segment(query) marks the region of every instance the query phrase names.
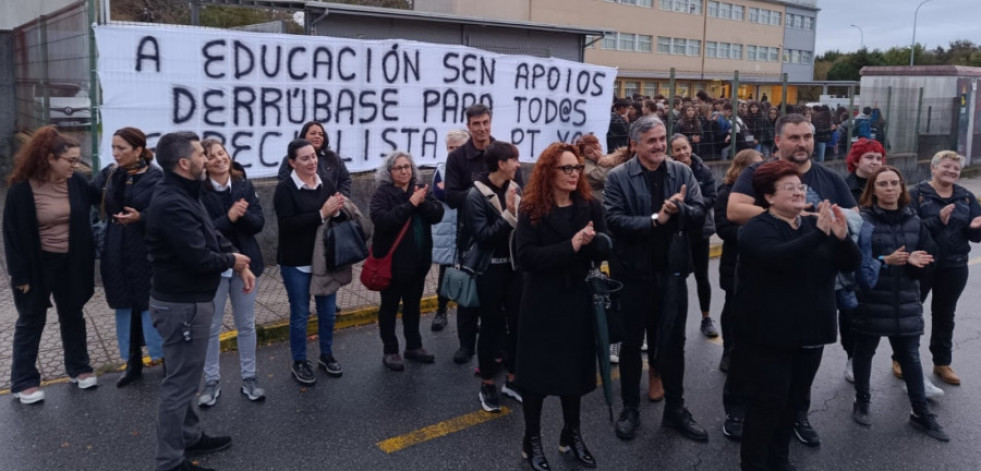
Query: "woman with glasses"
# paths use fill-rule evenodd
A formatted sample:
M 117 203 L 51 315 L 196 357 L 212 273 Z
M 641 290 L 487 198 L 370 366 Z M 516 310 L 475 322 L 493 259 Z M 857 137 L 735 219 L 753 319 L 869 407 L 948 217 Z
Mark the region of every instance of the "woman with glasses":
M 462 261 L 465 267 L 475 272 L 478 293 L 480 330 L 478 337 L 477 352 L 481 382 L 479 397 L 483 409 L 489 412 L 500 412 L 501 408 L 499 395 L 495 383 L 500 347 L 504 346 L 503 365 L 508 375 L 501 392 L 519 402 L 523 399 L 514 383 L 514 367 L 517 331 L 518 305 L 521 297 L 520 282 L 512 256 L 511 244 L 520 202 L 520 188 L 513 178 L 520 169 L 517 147 L 504 141 L 493 141 L 484 151 L 483 159 L 488 172 L 478 177 L 469 191 L 463 207 L 464 223 L 463 246 L 468 252 L 474 251 Z
M 163 354 L 162 338 L 153 326 L 149 311 L 150 281 L 152 271 L 144 241 L 145 224 L 141 215 L 148 207 L 157 184 L 163 179 L 163 170 L 151 164 L 154 155 L 147 147 L 146 137 L 141 130 L 127 126 L 115 132 L 112 139 L 112 153 L 116 165 L 105 168 L 93 180 L 93 185 L 104 192 L 100 214 L 108 219 L 100 267 L 107 304 L 116 311 L 116 331 L 121 356 L 126 365 L 124 373 L 116 382 L 117 387 L 125 386 L 142 378 L 143 360 L 142 345 L 146 345 L 152 364 L 160 364 Z
M 860 288 L 857 293 L 859 305 L 851 320 L 854 351 L 853 361 L 856 396 L 852 416 L 853 420 L 860 425 L 871 426 L 870 407 L 871 392 L 870 387 L 871 363 L 880 337 L 888 337 L 896 359 L 902 367 L 912 410 L 910 423 L 928 435 L 941 441 L 950 440 L 927 406 L 922 370 L 919 359 L 919 341 L 924 329 L 919 280 L 931 267 L 936 247 L 929 233 L 914 210 L 909 206 L 910 198 L 900 172 L 893 167 L 882 166 L 872 174 L 859 202 L 864 223 L 872 226 L 870 231 L 862 230 L 863 237 L 868 237 L 866 269 L 873 270 L 875 280 L 865 277 L 860 280 Z
M 257 282 L 264 269 L 261 251 L 255 237 L 263 228 L 265 222 L 262 209 L 254 187 L 241 168 L 236 166 L 220 141 L 206 138 L 201 144 L 205 152 L 207 179 L 203 184 L 201 199 L 214 223 L 214 227 L 242 254 L 250 258 L 250 269 L 255 276 Z M 220 394 L 219 337 L 222 327 L 227 299 L 231 301 L 233 318 L 237 331 L 237 344 L 242 382 L 240 391 L 249 401 L 265 400 L 265 392 L 258 384 L 256 369 L 255 288 L 246 294 L 242 279 L 229 270 L 223 273 L 214 298 L 215 306 L 204 369 L 205 377 L 204 389 L 198 399 L 198 407 L 209 407 L 215 404 Z
M 321 179 L 327 182 L 344 196 L 350 198 L 352 186 L 352 180 L 344 162 L 338 154 L 329 147 L 330 142 L 323 125 L 317 121 L 309 121 L 303 125 L 297 138 L 307 140 L 315 149 L 318 161 L 317 172 Z M 278 174 L 279 182 L 289 178 L 293 169 L 290 164 L 288 156 L 283 158 Z
M 910 190 L 911 204 L 925 224 L 938 246 L 935 271 L 921 281 L 921 300 L 925 301 L 928 294 L 932 291 L 931 307 L 932 325 L 930 348 L 934 365 L 933 372 L 943 381 L 952 385 L 960 385 L 961 380 L 952 367 L 954 318 L 957 302 L 967 284 L 968 274 L 968 259 L 971 248 L 970 242 L 981 243 L 981 208 L 975 195 L 964 187 L 957 184 L 965 158 L 953 151 L 939 151 L 931 160 L 932 179 L 920 183 Z
M 11 373 L 11 392 L 23 405 L 44 401 L 44 392 L 40 388 L 40 374 L 36 366 L 41 338 L 52 296 L 58 313 L 66 372 L 72 382 L 82 389 L 89 389 L 98 385 L 90 363 L 87 347 L 86 325 L 82 309 L 94 292 L 94 260 L 95 250 L 90 223 L 90 209 L 98 200 L 98 193 L 83 176 L 73 172 L 81 160 L 79 141 L 60 133 L 51 125 L 37 130 L 16 155 L 13 170 L 9 179 L 2 224 L 7 267 L 18 317 L 14 328 Z
M 318 155 L 315 146 L 305 139 L 296 139 L 288 145 L 288 163 L 293 169 L 288 178 L 279 182 L 276 188 L 273 200 L 279 227 L 277 258 L 290 305 L 290 346 L 292 358 L 291 374 L 301 385 L 311 385 L 317 383 L 311 365 L 307 358 L 307 324 L 310 313 L 310 290 L 312 274 L 312 260 L 317 231 L 320 225 L 337 215 L 344 203 L 345 197 L 332 182 L 323 180 L 318 173 Z M 318 318 L 318 337 L 320 354 L 318 365 L 328 376 L 339 377 L 343 374 L 342 366 L 333 355 L 333 329 L 336 311 L 336 293 L 325 296 L 314 296 Z
M 583 175 L 584 165 L 574 146 L 554 142 L 539 156 L 521 201 L 515 238 L 519 269 L 525 272 L 519 319 L 516 372 L 516 383 L 522 394 L 525 429 L 521 453 L 535 471 L 550 469 L 543 450 L 541 435 L 541 417 L 545 396 L 560 396 L 564 425 L 559 440 L 559 450 L 564 453 L 571 452 L 583 467 L 596 468 L 596 462 L 583 441 L 580 430 L 581 397 L 596 388 L 596 357 L 591 297 L 585 280 L 591 267 L 606 259 L 611 249 L 602 206 L 591 197 L 590 187 Z
M 842 209 L 823 200 L 815 209 L 817 217 L 805 217 L 807 187 L 802 184 L 799 171 L 793 163 L 782 160 L 761 164 L 752 177 L 753 190 L 766 211 L 747 221 L 738 235 L 739 261 L 737 272 L 737 317 L 741 320 L 736 327 L 748 380 L 750 405 L 746 415 L 741 447 L 741 465 L 743 470 L 792 469 L 789 460 L 789 445 L 799 404 L 807 396 L 821 361 L 823 346 L 836 341 L 835 279 L 838 272 L 856 270 L 861 262 L 857 245 L 847 235 L 847 223 Z
M 421 175 L 410 154 L 396 150 L 387 156 L 374 175 L 378 185 L 370 203 L 370 217 L 374 226 L 371 253 L 379 258 L 392 251 L 392 277 L 389 287 L 381 292 L 381 303 L 379 309 L 379 330 L 383 345 L 383 364 L 392 371 L 403 371 L 405 367 L 396 334 L 396 319 L 401 300 L 403 331 L 405 343 L 404 359 L 422 363 L 433 363 L 436 357 L 423 347 L 419 329 L 420 317 L 420 303 L 427 274 L 432 264 L 432 225 L 439 223 L 443 215 L 443 206 L 429 190 L 429 185 L 419 184 Z M 397 246 L 392 248 L 404 227 L 404 236 Z

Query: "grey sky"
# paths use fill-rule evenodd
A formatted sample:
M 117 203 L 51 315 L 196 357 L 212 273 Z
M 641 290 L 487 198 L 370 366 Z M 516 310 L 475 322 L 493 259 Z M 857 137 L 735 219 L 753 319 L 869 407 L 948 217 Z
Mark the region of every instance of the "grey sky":
M 870 50 L 878 48 L 884 51 L 894 46 L 908 47 L 911 42 L 914 12 L 922 0 L 818 0 L 819 13 L 817 25 L 816 52 L 821 54 L 829 50 L 854 51 L 860 47 L 861 37 L 858 29 L 848 26 L 854 24 L 864 29 L 865 46 Z M 920 8 L 917 22 L 916 41 L 930 49 L 940 46 L 947 47 L 952 40 L 965 39 L 981 44 L 981 29 L 977 26 L 981 13 L 981 0 L 931 0 Z

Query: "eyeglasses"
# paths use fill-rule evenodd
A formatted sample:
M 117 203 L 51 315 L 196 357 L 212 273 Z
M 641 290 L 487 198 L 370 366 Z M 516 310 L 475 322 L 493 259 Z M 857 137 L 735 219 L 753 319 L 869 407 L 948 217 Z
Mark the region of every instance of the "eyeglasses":
M 82 161 L 83 160 L 79 157 L 74 157 L 70 158 L 65 158 L 71 165 L 76 166 L 74 165 L 79 165 Z
M 566 165 L 562 166 L 557 166 L 553 168 L 560 170 L 567 175 L 572 175 L 574 171 L 581 174 L 585 170 L 585 165 Z
M 777 187 L 778 190 L 784 190 L 789 192 L 793 192 L 798 191 L 802 193 L 807 193 L 808 186 L 805 184 L 788 184 L 790 183 Z
M 392 171 L 397 172 L 406 171 L 411 170 L 412 166 L 407 164 L 408 165 L 395 166 L 391 168 Z

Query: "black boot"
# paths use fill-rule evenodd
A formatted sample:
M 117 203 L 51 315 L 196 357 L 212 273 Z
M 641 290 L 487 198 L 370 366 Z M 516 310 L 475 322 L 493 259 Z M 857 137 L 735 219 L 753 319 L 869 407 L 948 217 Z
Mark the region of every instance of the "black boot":
M 559 452 L 566 453 L 571 450 L 574 457 L 586 468 L 594 468 L 598 465 L 583 441 L 579 427 L 567 427 L 562 428 L 559 441 Z
M 551 469 L 545 457 L 543 449 L 540 435 L 530 437 L 524 437 L 522 447 L 522 457 L 527 460 L 529 464 L 534 471 L 548 471 Z
M 142 356 L 139 354 L 135 354 L 131 352 L 129 360 L 127 363 L 126 368 L 121 377 L 117 380 L 116 387 L 121 388 L 137 381 L 141 379 L 143 366 Z

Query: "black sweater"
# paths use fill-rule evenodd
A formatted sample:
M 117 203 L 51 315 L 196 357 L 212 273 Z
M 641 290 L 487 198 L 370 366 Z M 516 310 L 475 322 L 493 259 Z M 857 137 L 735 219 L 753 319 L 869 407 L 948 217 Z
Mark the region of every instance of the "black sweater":
M 278 219 L 279 229 L 277 256 L 277 263 L 285 266 L 298 267 L 311 265 L 317 229 L 323 222 L 319 211 L 332 193 L 325 183 L 314 189 L 298 189 L 292 178 L 279 181 L 274 194 L 274 207 Z
M 240 253 L 250 257 L 250 269 L 256 277 L 260 276 L 264 270 L 264 265 L 261 250 L 254 236 L 263 229 L 265 222 L 262 209 L 253 185 L 250 180 L 244 178 L 240 179 L 231 178 L 231 191 L 215 191 L 210 180 L 203 183 L 202 200 L 217 230 L 237 248 Z M 244 198 L 249 205 L 245 215 L 239 218 L 233 224 L 228 217 L 228 211 L 234 203 Z
M 816 346 L 835 342 L 837 335 L 835 280 L 838 271 L 852 271 L 858 268 L 861 260 L 860 251 L 850 237 L 840 240 L 819 230 L 813 217 L 802 218 L 799 229 L 795 230 L 786 222 L 765 212 L 749 220 L 738 234 L 739 256 L 737 283 L 737 314 L 740 337 L 761 345 L 784 347 Z
M 157 187 L 147 211 L 145 240 L 152 267 L 151 297 L 160 301 L 180 303 L 212 302 L 219 283 L 221 273 L 234 266 L 233 246 L 217 232 L 200 199 L 201 182 L 187 179 L 165 170 L 163 180 Z

